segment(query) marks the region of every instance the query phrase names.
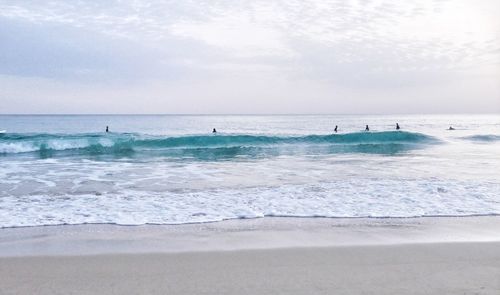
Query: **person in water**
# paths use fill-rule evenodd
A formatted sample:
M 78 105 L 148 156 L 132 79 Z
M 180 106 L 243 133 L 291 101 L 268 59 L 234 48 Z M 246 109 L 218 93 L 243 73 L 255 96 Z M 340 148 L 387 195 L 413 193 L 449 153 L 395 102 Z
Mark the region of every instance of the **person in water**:
M 217 133 L 217 131 L 214 127 L 212 133 Z
M 338 131 L 338 127 L 336 124 L 334 131 L 336 134 Z
M 454 129 L 451 125 L 448 129 L 449 130 L 455 130 L 455 127 Z
M 366 125 L 365 131 L 370 131 L 369 127 L 370 126 Z
M 396 123 L 396 130 L 400 130 L 400 127 L 398 123 Z
M 106 132 L 109 132 L 109 126 L 106 126 Z

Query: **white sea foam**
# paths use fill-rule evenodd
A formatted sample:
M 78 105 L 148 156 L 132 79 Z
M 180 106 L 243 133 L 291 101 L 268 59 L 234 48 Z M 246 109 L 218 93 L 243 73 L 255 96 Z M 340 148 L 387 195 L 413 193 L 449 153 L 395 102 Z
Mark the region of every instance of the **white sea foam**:
M 32 143 L 25 143 L 27 142 L 20 143 L 16 143 L 8 142 L 6 143 L 0 143 L 0 154 L 21 153 L 31 152 L 39 150 L 39 147 L 36 146 Z
M 14 142 L 0 142 L 0 154 L 11 154 L 22 153 L 35 152 L 39 151 L 43 149 L 47 149 L 59 151 L 73 149 L 84 148 L 89 146 L 90 144 L 88 141 L 83 139 L 79 140 L 56 140 L 52 139 L 42 143 L 34 141 Z
M 167 162 L 134 164 L 117 162 L 95 162 L 83 161 L 71 164 L 66 161 L 22 163 L 7 165 L 5 169 L 11 169 L 7 181 L 0 181 L 0 223 L 3 227 L 57 224 L 100 223 L 135 224 L 172 224 L 214 221 L 237 218 L 252 218 L 265 216 L 338 217 L 406 217 L 452 215 L 456 216 L 494 214 L 500 214 L 500 182 L 494 179 L 453 179 L 419 176 L 399 176 L 382 171 L 360 171 L 351 165 L 348 157 L 339 161 L 335 158 L 315 160 L 284 157 L 273 161 L 225 163 L 187 163 L 183 164 Z M 377 166 L 374 161 L 366 166 Z M 385 160 L 376 158 L 378 164 Z M 395 167 L 388 165 L 391 171 Z
M 84 139 L 72 139 L 70 140 L 49 140 L 46 145 L 48 149 L 57 150 L 61 150 L 76 149 L 88 147 L 90 144 L 88 140 Z
M 132 225 L 149 223 L 156 224 L 172 224 L 214 221 L 236 218 L 252 218 L 265 216 L 336 217 L 405 217 L 428 216 L 459 216 L 489 214 L 500 214 L 500 204 L 497 200 L 500 184 L 448 182 L 428 180 L 381 181 L 371 180 L 364 183 L 327 183 L 312 185 L 288 185 L 277 187 L 203 191 L 154 193 L 150 192 L 128 191 L 121 193 L 84 193 L 47 196 L 43 195 L 31 195 L 20 198 L 3 196 L 0 209 L 0 225 L 5 226 L 25 226 L 55 224 L 109 223 Z

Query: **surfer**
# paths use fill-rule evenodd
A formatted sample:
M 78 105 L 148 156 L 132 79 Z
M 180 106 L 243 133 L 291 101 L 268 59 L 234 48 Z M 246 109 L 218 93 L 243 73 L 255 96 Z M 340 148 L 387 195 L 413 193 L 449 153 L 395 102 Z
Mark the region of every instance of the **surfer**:
M 368 124 L 367 126 L 366 124 L 365 131 L 370 131 Z
M 217 133 L 216 127 L 215 129 L 214 127 L 212 133 L 215 133 L 213 134 Z
M 336 124 L 334 131 L 336 134 L 338 131 L 338 127 Z
M 398 123 L 396 123 L 396 130 L 400 130 L 400 127 Z
M 451 125 L 448 129 L 449 130 L 455 130 L 455 127 L 454 129 Z
M 108 134 L 109 130 L 109 126 L 106 126 L 106 131 Z

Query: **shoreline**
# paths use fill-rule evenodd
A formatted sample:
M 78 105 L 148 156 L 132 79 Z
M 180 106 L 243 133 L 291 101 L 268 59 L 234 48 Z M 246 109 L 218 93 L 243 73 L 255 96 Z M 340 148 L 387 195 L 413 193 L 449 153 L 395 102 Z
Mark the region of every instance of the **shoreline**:
M 118 226 L 129 227 L 152 226 L 173 226 L 196 225 L 219 223 L 241 220 L 242 221 L 248 220 L 263 219 L 327 219 L 350 220 L 380 220 L 389 219 L 404 220 L 409 219 L 448 218 L 465 218 L 488 217 L 500 217 L 500 214 L 494 213 L 490 213 L 488 214 L 479 214 L 457 215 L 434 215 L 412 216 L 359 216 L 354 217 L 336 216 L 304 216 L 296 215 L 298 216 L 286 215 L 268 215 L 253 217 L 227 218 L 218 220 L 200 221 L 173 223 L 149 223 L 137 224 L 115 223 L 98 222 L 94 223 L 73 223 L 53 224 L 31 225 L 9 226 L 0 227 L 0 230 L 6 229 L 29 228 L 58 227 L 83 226 Z
M 45 256 L 67 256 L 113 254 L 198 252 L 321 247 L 356 246 L 476 242 L 500 242 L 500 216 L 469 216 L 465 217 L 378 218 L 323 218 L 269 217 L 250 219 L 236 219 L 217 222 L 168 225 L 136 225 L 92 224 L 4 228 L 0 229 L 0 257 Z
M 461 217 L 401 219 L 266 218 L 228 221 L 205 224 L 128 226 L 110 225 L 80 225 L 0 229 L 0 294 L 247 294 L 411 294 L 415 295 L 434 294 L 468 294 L 497 295 L 500 291 L 500 216 L 483 217 Z

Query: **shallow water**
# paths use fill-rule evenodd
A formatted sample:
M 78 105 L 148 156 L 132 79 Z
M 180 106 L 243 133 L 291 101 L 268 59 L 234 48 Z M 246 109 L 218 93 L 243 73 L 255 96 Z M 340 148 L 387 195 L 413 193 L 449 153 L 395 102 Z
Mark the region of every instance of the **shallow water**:
M 6 134 L 0 134 L 0 227 L 58 224 L 100 223 L 137 224 L 152 223 L 165 224 L 214 221 L 223 219 L 274 216 L 378 217 L 455 216 L 500 214 L 500 116 L 496 115 L 322 116 L 240 116 L 227 115 L 223 116 L 0 116 L 0 130 L 7 129 Z M 396 121 L 402 126 L 402 131 L 394 131 Z M 363 132 L 365 124 L 370 124 L 370 132 Z M 339 133 L 333 134 L 334 126 L 339 125 Z M 212 128 L 217 128 L 217 134 L 211 134 Z M 101 132 L 110 126 L 110 133 Z M 456 130 L 446 130 L 451 124 Z

